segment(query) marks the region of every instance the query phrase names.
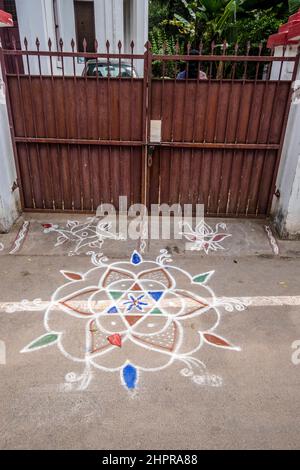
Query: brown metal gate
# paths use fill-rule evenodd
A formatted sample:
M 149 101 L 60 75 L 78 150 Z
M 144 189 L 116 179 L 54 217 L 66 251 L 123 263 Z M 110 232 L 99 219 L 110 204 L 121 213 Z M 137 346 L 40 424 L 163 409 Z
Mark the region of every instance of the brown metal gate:
M 29 50 L 26 39 L 24 50 L 0 50 L 1 63 L 4 70 L 8 56 L 14 63 L 15 71 L 5 70 L 4 79 L 8 89 L 9 114 L 15 151 L 19 185 L 24 210 L 93 212 L 101 202 L 111 202 L 118 208 L 119 196 L 128 196 L 128 204 L 143 202 L 148 205 L 166 203 L 204 203 L 206 215 L 264 217 L 269 213 L 290 104 L 291 88 L 300 58 L 265 56 L 237 55 L 226 55 L 226 46 L 220 55 L 186 56 L 172 55 L 153 55 L 148 44 L 144 54 L 135 54 L 133 42 L 130 54 L 123 54 L 120 42 L 118 54 L 111 54 L 108 42 L 105 54 L 85 52 L 75 52 L 72 40 L 72 52 L 64 52 L 62 40 L 59 45 L 59 51 L 53 51 L 51 41 L 47 51 L 41 51 L 38 39 L 35 50 Z M 94 59 L 96 72 L 93 77 L 86 74 L 78 76 L 78 61 Z M 151 143 L 150 120 L 162 120 L 161 143 Z M 98 65 L 107 62 L 108 71 L 112 62 L 116 63 L 119 70 L 116 79 L 112 75 L 100 76 Z M 189 78 L 189 68 L 196 62 L 208 79 Z M 133 71 L 138 62 L 143 62 L 144 78 L 135 78 Z M 153 78 L 152 65 L 160 63 L 161 78 Z M 185 79 L 176 79 L 180 64 L 184 64 Z M 286 64 L 292 64 L 292 71 L 285 81 Z M 128 77 L 122 66 L 125 61 L 131 72 Z M 60 76 L 55 72 L 59 60 Z M 20 56 L 23 60 L 24 70 L 20 68 Z

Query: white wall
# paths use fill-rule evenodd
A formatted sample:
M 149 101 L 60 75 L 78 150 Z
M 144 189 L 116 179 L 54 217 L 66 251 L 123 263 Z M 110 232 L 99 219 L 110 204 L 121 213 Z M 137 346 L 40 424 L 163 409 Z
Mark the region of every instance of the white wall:
M 271 80 L 276 80 L 280 77 L 281 80 L 291 80 L 292 78 L 294 66 L 294 62 L 274 62 L 272 66 L 271 76 Z M 292 57 L 296 56 L 298 47 L 297 45 L 289 45 L 284 52 L 283 46 L 276 47 L 274 52 L 274 56 L 279 57 L 285 56 L 286 57 Z M 298 74 L 300 78 L 300 70 L 298 70 Z
M 278 199 L 274 197 L 272 209 L 272 215 L 274 219 L 274 224 L 279 234 L 284 238 L 300 238 L 300 81 L 297 79 L 293 86 L 295 91 L 294 91 L 285 138 L 281 159 L 276 185 L 280 192 L 280 196 Z
M 2 78 L 1 65 L 0 68 L 0 232 L 8 232 L 11 227 L 19 215 L 20 209 L 19 190 L 12 191 L 12 187 L 17 178 L 15 169 L 14 158 L 9 125 L 6 104 L 4 84 Z
M 131 18 L 124 22 L 124 0 L 101 0 L 94 0 L 95 22 L 95 30 L 100 52 L 106 52 L 106 40 L 110 41 L 110 52 L 117 53 L 119 39 L 125 48 L 125 52 L 130 52 L 130 41 L 134 40 L 136 53 L 144 53 L 144 45 L 148 38 L 148 0 L 125 0 L 127 2 L 131 2 Z M 56 51 L 56 42 L 53 0 L 16 0 L 16 4 L 18 17 L 21 40 L 26 36 L 29 43 L 29 49 L 36 50 L 35 37 L 39 37 L 41 50 L 48 50 L 48 39 L 51 38 L 53 51 Z M 76 41 L 75 17 L 73 0 L 57 0 L 59 30 L 64 42 L 64 51 L 71 51 L 71 43 L 72 37 Z M 66 74 L 73 74 L 73 60 L 64 58 L 64 68 Z M 37 74 L 39 70 L 37 57 L 30 58 L 30 70 L 32 74 Z M 50 75 L 50 61 L 45 57 L 42 61 L 42 72 Z M 54 74 L 62 74 L 61 61 L 53 59 Z M 76 69 L 79 76 L 85 66 L 76 62 Z M 143 71 L 143 65 L 141 60 L 135 65 L 141 75 Z M 131 26 L 126 31 L 126 39 L 123 25 Z M 24 69 L 27 71 L 26 60 Z

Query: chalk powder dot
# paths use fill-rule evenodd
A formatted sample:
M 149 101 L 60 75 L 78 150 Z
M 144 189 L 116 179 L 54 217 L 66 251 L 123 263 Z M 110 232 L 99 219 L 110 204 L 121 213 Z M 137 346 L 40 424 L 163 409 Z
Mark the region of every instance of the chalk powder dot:
M 123 368 L 123 378 L 126 385 L 128 389 L 133 389 L 136 387 L 137 379 L 137 369 L 133 366 L 129 364 Z

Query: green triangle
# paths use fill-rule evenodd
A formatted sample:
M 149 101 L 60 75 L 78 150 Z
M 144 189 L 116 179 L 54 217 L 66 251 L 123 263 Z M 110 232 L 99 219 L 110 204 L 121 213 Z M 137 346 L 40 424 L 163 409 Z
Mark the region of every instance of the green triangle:
M 212 271 L 198 275 L 193 278 L 193 282 L 196 283 L 205 284 L 210 278 L 214 272 L 215 271 Z
M 149 313 L 152 314 L 161 314 L 163 313 L 159 310 L 161 309 L 155 308 Z
M 117 291 L 110 291 L 109 293 L 112 298 L 112 299 L 117 300 L 123 295 L 123 292 Z

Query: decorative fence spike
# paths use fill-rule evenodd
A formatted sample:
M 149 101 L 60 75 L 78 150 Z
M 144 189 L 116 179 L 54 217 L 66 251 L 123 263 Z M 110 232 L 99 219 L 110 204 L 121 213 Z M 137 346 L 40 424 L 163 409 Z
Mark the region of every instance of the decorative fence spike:
M 28 49 L 28 41 L 26 36 L 24 39 L 24 45 L 27 52 Z
M 61 39 L 60 37 L 59 44 L 61 52 L 63 52 L 63 45 L 64 45 L 62 37 Z
M 96 54 L 98 52 L 99 44 L 98 45 L 98 41 L 99 40 L 95 39 L 94 43 L 94 47 Z
M 71 47 L 73 53 L 75 49 L 75 42 L 73 38 L 71 40 Z
M 149 41 L 147 41 L 145 45 L 145 49 L 148 51 L 152 50 L 151 49 L 151 42 Z
M 50 37 L 49 36 L 48 43 L 48 48 L 51 53 L 52 47 L 52 42 Z

